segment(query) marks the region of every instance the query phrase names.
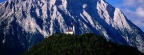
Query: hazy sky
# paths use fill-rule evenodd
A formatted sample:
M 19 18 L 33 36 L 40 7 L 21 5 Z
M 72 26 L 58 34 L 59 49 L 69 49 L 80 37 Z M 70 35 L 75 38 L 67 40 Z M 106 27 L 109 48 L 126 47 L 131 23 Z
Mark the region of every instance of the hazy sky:
M 144 0 L 106 0 L 108 3 L 115 7 L 120 8 L 129 20 L 130 20 L 144 31 Z M 0 0 L 0 2 L 7 1 L 5 0 Z

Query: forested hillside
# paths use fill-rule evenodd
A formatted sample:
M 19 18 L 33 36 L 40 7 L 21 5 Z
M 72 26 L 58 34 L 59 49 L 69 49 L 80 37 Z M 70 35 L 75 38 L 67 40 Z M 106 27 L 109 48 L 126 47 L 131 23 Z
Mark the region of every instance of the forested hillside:
M 28 52 L 24 53 L 24 55 L 142 55 L 142 53 L 140 52 L 135 48 L 128 46 L 120 45 L 113 43 L 109 41 L 105 41 L 107 40 L 105 39 L 101 36 L 99 36 L 92 34 L 86 34 L 80 35 L 76 36 L 78 35 L 72 35 L 60 34 L 56 34 L 51 36 L 50 37 L 45 39 L 40 43 L 37 45 L 36 45 L 29 50 Z

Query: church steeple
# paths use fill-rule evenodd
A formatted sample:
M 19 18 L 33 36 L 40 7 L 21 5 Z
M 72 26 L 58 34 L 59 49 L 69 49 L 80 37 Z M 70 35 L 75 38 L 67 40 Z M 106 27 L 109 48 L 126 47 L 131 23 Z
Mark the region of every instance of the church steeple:
M 72 26 L 73 34 L 75 34 L 75 26 L 73 22 L 72 24 L 73 28 Z
M 74 23 L 70 23 L 72 24 L 72 29 L 67 30 L 66 34 L 75 34 L 75 27 Z

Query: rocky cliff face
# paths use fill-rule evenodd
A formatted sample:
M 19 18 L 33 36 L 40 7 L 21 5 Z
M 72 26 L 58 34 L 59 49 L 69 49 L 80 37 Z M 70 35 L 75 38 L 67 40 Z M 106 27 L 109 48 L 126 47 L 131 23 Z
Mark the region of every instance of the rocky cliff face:
M 5 48 L 10 47 L 8 48 L 13 49 L 25 51 L 29 49 L 32 46 L 44 39 L 42 38 L 48 38 L 45 36 L 49 36 L 57 32 L 64 33 L 66 32 L 68 28 L 72 26 L 71 22 L 75 24 L 75 34 L 89 33 L 90 32 L 100 35 L 104 36 L 107 40 L 110 40 L 120 44 L 123 44 L 133 46 L 137 48 L 141 51 L 144 52 L 144 35 L 141 29 L 136 26 L 130 21 L 129 21 L 123 13 L 117 8 L 115 8 L 107 3 L 103 0 L 10 0 L 0 4 L 0 46 L 1 48 Z

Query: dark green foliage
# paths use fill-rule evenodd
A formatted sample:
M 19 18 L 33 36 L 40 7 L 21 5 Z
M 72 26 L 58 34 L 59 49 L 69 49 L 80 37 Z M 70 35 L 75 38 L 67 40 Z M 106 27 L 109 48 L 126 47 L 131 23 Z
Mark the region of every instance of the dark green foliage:
M 106 41 L 105 39 L 100 36 L 99 36 L 92 34 L 85 34 L 77 36 L 75 35 L 58 34 L 57 34 L 51 36 L 50 37 L 45 39 L 40 43 L 37 45 L 36 45 L 29 50 L 28 52 L 24 53 L 24 55 L 142 55 L 138 50 L 132 47 L 128 46 L 117 45 L 117 44 L 110 42 Z

